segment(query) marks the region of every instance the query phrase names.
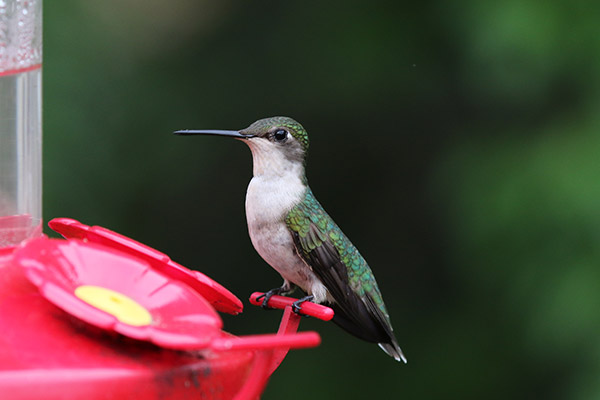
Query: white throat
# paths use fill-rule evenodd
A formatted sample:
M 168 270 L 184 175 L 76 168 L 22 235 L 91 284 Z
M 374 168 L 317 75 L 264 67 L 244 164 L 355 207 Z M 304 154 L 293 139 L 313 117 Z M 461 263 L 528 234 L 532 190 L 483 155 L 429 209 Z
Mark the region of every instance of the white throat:
M 286 175 L 295 175 L 301 180 L 304 174 L 304 166 L 302 162 L 295 160 L 290 160 L 281 150 L 276 148 L 276 145 L 263 139 L 246 139 L 245 141 L 251 149 L 253 160 L 253 173 L 254 177 L 265 175 L 270 175 L 282 177 Z

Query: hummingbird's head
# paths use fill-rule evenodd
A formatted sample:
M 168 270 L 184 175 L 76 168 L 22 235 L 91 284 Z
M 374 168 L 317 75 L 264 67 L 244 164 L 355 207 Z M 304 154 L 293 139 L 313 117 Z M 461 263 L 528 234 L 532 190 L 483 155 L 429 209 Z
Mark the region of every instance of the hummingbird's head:
M 281 175 L 288 173 L 297 173 L 304 176 L 304 163 L 309 144 L 307 132 L 298 122 L 288 117 L 271 117 L 256 121 L 248 127 L 239 131 L 205 130 L 188 130 L 176 131 L 175 134 L 186 135 L 215 135 L 232 137 L 246 142 L 252 151 L 254 166 L 254 175 L 272 174 Z
M 240 131 L 240 133 L 250 135 L 256 138 L 263 138 L 275 144 L 281 148 L 298 148 L 298 150 L 305 154 L 308 150 L 309 142 L 308 136 L 306 131 L 301 124 L 289 117 L 271 117 L 256 121 L 247 128 Z
M 247 128 L 243 129 L 240 133 L 248 136 L 246 142 L 252 150 L 254 162 L 261 161 L 257 158 L 275 158 L 282 157 L 291 162 L 297 162 L 303 164 L 305 159 L 309 144 L 308 136 L 305 129 L 296 121 L 288 117 L 271 117 L 256 121 Z

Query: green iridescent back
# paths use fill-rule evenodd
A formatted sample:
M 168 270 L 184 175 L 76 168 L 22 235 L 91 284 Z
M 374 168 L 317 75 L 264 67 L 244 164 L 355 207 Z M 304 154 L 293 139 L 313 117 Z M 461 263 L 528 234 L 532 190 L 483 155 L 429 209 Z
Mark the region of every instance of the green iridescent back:
M 308 257 L 310 252 L 327 243 L 331 244 L 337 251 L 339 258 L 346 268 L 349 285 L 354 292 L 363 299 L 368 293 L 389 323 L 389 318 L 380 292 L 374 276 L 366 261 L 359 252 L 315 198 L 310 188 L 307 187 L 304 199 L 289 212 L 285 220 L 288 228 L 299 235 L 302 246 L 303 256 Z

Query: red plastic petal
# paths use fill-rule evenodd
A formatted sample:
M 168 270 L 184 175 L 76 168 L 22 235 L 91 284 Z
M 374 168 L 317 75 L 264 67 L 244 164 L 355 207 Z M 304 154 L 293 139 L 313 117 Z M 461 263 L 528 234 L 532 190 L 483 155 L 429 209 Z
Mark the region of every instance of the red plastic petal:
M 88 243 L 74 239 L 67 241 L 55 239 L 38 238 L 29 241 L 22 247 L 15 251 L 13 262 L 23 268 L 26 276 L 50 302 L 84 321 L 104 329 L 109 329 L 136 339 L 149 341 L 166 348 L 185 349 L 205 349 L 221 332 L 222 322 L 219 316 L 205 299 L 190 287 L 156 271 L 144 260 L 98 244 Z M 75 296 L 75 289 L 83 285 L 92 285 L 112 290 L 129 297 L 146 309 L 152 317 L 152 323 L 148 325 L 134 326 L 121 322 L 114 316 L 91 305 Z

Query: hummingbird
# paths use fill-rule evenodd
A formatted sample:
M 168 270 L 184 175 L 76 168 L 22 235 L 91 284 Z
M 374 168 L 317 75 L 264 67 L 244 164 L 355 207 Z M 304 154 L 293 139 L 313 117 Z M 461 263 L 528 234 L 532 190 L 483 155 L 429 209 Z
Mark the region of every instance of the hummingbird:
M 305 169 L 309 141 L 307 132 L 301 124 L 288 117 L 272 117 L 259 120 L 242 130 L 180 130 L 173 133 L 180 135 L 214 135 L 234 138 L 245 142 L 252 152 L 253 164 L 253 176 L 247 189 L 245 206 L 249 233 L 253 246 L 262 258 L 283 277 L 283 285 L 266 293 L 263 302 L 264 308 L 273 294 L 290 294 L 298 287 L 307 295 L 294 303 L 294 310 L 298 313 L 302 302 L 309 301 L 329 306 L 334 310 L 334 322 L 342 328 L 361 339 L 378 344 L 385 352 L 396 360 L 406 362 L 406 358 L 397 343 L 386 307 L 372 271 L 364 258 L 318 202 L 308 184 Z

